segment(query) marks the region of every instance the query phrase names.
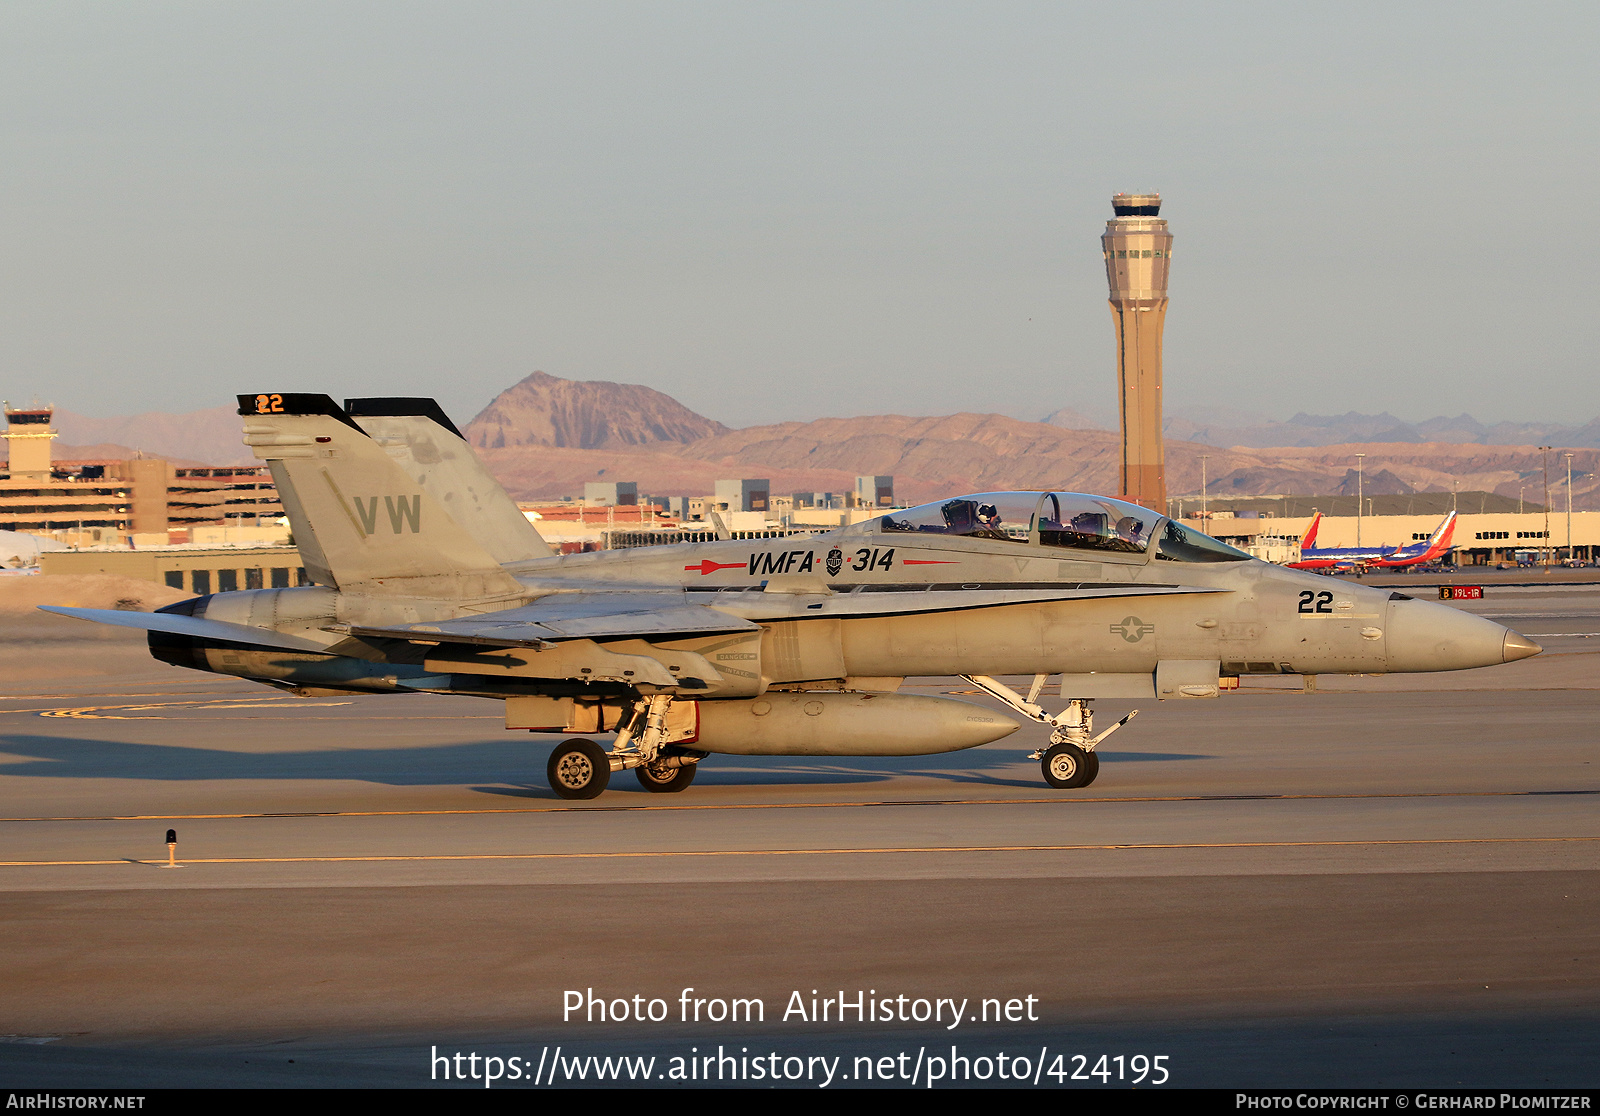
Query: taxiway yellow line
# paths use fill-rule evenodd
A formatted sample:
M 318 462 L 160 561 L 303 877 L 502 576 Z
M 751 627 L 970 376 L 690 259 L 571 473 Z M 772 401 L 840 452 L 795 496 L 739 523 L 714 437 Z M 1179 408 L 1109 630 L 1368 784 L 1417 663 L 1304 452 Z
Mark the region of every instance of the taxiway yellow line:
M 1600 789 L 1550 791 L 1446 792 L 1403 792 L 1371 794 L 1263 794 L 1081 798 L 1065 797 L 997 799 L 877 800 L 857 802 L 803 802 L 594 806 L 548 806 L 544 807 L 369 811 L 298 811 L 247 813 L 215 813 L 144 815 L 0 817 L 0 823 L 205 820 L 277 820 L 319 818 L 398 817 L 477 815 L 510 815 L 579 812 L 704 811 L 885 808 L 902 807 L 1119 804 L 1319 801 L 1591 796 L 1600 795 Z
M 184 865 L 406 862 L 432 862 L 698 858 L 735 857 L 1061 852 L 1092 851 L 1170 851 L 1218 849 L 1408 846 L 1600 842 L 1600 836 L 1532 837 L 1434 839 L 1382 839 L 1335 841 L 1238 842 L 904 847 L 749 850 L 675 850 L 554 853 L 413 854 L 211 858 L 185 858 Z M 159 867 L 164 862 L 121 859 L 107 860 L 51 861 L 0 861 L 0 867 L 101 866 L 121 865 Z

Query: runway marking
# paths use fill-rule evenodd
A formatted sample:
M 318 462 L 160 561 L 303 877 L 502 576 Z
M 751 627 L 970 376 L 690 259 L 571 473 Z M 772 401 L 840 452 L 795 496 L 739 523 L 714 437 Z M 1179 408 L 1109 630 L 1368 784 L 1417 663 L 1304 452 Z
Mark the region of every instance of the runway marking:
M 0 823 L 273 819 L 537 814 L 567 812 L 716 811 L 1010 805 L 1084 805 L 1095 804 L 1263 801 L 1318 801 L 1580 796 L 1600 795 L 1597 789 L 1480 792 L 1408 792 L 1373 794 L 1260 794 L 1133 797 L 906 800 L 876 800 L 857 802 L 825 802 L 591 806 L 542 806 L 538 807 L 369 811 L 306 811 L 296 812 L 20 817 L 0 818 Z
M 248 864 L 532 860 L 641 859 L 733 857 L 932 854 L 1003 852 L 1134 851 L 1169 851 L 1215 849 L 1511 844 L 1600 842 L 1600 836 L 1429 839 L 1380 839 L 1337 841 L 1231 842 L 1040 845 L 940 846 L 818 849 L 629 851 L 566 853 L 398 854 L 371 855 L 205 858 L 185 858 L 184 865 L 215 864 Z M 87 866 L 129 865 L 157 868 L 166 862 L 125 859 L 108 860 L 0 862 L 0 867 Z

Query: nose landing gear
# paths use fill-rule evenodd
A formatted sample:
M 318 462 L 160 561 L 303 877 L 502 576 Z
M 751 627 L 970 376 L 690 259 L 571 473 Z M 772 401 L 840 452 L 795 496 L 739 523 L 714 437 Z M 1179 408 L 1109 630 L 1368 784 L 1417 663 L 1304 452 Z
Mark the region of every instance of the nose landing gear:
M 1050 786 L 1062 789 L 1073 789 L 1088 786 L 1098 775 L 1099 761 L 1094 749 L 1107 737 L 1128 723 L 1139 712 L 1135 709 L 1097 736 L 1093 731 L 1093 715 L 1089 699 L 1079 698 L 1070 699 L 1067 708 L 1059 715 L 1050 715 L 1036 702 L 1050 675 L 1042 674 L 1035 676 L 1026 698 L 997 680 L 986 676 L 961 676 L 966 680 L 1026 717 L 1052 727 L 1051 746 L 1033 753 L 1028 758 L 1040 760 L 1045 781 Z

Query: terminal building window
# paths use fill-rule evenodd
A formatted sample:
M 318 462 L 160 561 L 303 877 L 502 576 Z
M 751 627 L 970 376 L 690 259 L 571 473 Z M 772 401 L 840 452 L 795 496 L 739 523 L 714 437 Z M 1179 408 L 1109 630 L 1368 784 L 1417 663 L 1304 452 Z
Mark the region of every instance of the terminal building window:
M 271 576 L 270 581 L 272 588 L 285 588 L 289 587 L 289 569 L 285 568 L 273 568 L 270 572 Z
M 259 568 L 251 568 L 245 570 L 245 589 L 259 589 L 263 588 L 263 571 Z
M 238 590 L 238 571 L 231 569 L 217 570 L 217 583 L 219 592 L 233 592 Z
M 206 595 L 211 593 L 211 570 L 193 570 L 192 575 L 191 588 L 196 595 Z
M 165 571 L 164 578 L 165 584 L 170 587 L 181 590 L 183 587 L 183 572 L 180 570 Z

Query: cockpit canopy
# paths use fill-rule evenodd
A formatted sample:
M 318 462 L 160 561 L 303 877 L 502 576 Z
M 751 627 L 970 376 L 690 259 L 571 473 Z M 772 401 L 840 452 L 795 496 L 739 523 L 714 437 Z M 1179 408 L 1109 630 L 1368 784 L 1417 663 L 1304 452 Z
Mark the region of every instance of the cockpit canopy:
M 847 528 L 848 533 L 909 534 L 919 536 L 953 536 L 1076 550 L 1146 554 L 1153 539 L 1158 540 L 1156 558 L 1188 562 L 1247 561 L 1251 556 L 1176 523 L 1148 509 L 1116 499 L 1080 493 L 996 492 L 961 496 L 890 513 Z

